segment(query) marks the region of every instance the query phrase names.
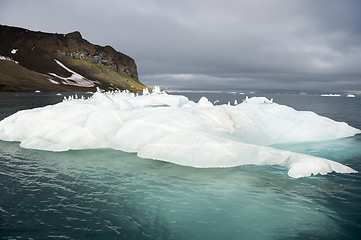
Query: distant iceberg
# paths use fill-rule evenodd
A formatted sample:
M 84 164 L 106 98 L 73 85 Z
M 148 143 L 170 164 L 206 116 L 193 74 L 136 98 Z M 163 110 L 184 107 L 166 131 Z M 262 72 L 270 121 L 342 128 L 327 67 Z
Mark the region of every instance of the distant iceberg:
M 322 158 L 276 149 L 268 146 L 278 143 L 321 141 L 352 136 L 361 131 L 341 122 L 337 122 L 311 112 L 297 111 L 289 107 L 275 103 L 263 97 L 254 97 L 234 106 L 226 105 L 214 105 L 204 96 L 196 103 L 181 95 L 168 95 L 157 87 L 152 94 L 146 89 L 142 95 L 125 92 L 107 93 L 97 92 L 89 99 L 71 97 L 58 104 L 30 110 L 20 111 L 0 122 L 0 139 L 8 141 L 18 141 L 22 147 L 27 148 L 52 151 L 62 151 L 82 149 L 108 148 L 137 153 L 139 157 L 160 160 L 186 166 L 202 168 L 220 168 L 252 164 L 257 165 L 279 165 L 289 169 L 288 175 L 295 178 L 332 172 L 349 173 L 357 172 L 342 164 Z
M 356 97 L 355 96 L 354 94 L 348 94 L 347 97 L 352 98 Z
M 321 96 L 326 97 L 339 97 L 342 95 L 338 94 L 321 94 Z

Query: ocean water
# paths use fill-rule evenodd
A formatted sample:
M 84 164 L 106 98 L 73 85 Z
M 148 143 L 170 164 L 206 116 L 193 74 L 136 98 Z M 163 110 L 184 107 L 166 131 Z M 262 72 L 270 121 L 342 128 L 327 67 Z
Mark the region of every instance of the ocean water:
M 361 174 L 333 174 L 296 179 L 288 177 L 286 168 L 272 166 L 245 166 L 221 169 L 199 169 L 146 159 L 142 159 L 133 154 L 107 149 L 52 152 L 23 149 L 15 142 L 0 142 L 0 239 L 7 239 L 359 239 L 361 232 Z M 265 96 L 280 104 L 284 104 L 299 110 L 312 111 L 335 120 L 344 121 L 361 130 L 361 98 L 331 97 L 321 97 L 317 95 L 282 94 L 250 94 L 249 96 Z M 361 135 L 349 138 L 313 143 L 274 145 L 278 148 L 315 155 L 340 162 L 361 172 Z M 59 102 L 64 97 L 49 93 L 0 93 L 0 119 L 10 115 L 21 109 L 38 107 Z M 236 101 L 241 102 L 246 96 L 236 93 L 182 93 L 196 102 L 201 96 L 205 96 L 212 102 L 218 100 L 219 104 Z

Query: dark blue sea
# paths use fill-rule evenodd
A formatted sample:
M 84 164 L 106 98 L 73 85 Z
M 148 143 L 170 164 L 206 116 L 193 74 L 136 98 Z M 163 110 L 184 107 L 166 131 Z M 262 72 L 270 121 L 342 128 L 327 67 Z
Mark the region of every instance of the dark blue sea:
M 274 147 L 315 155 L 340 162 L 360 172 L 356 174 L 328 174 L 296 179 L 288 177 L 286 168 L 271 166 L 244 166 L 221 169 L 197 169 L 164 162 L 138 158 L 135 154 L 107 149 L 52 152 L 24 149 L 17 143 L 0 141 L 0 239 L 188 239 L 360 239 L 361 233 L 361 135 L 348 138 L 315 143 L 291 144 L 278 145 Z M 311 94 L 267 94 L 247 93 L 249 97 L 262 96 L 273 98 L 276 103 L 288 105 L 298 110 L 312 111 L 338 121 L 343 121 L 361 130 L 361 97 L 349 98 L 345 96 L 337 97 L 323 97 Z M 48 105 L 62 101 L 63 97 L 52 93 L 0 93 L 0 120 L 20 110 Z M 218 100 L 220 104 L 236 101 L 240 102 L 245 98 L 246 94 L 218 92 L 206 93 L 187 92 L 183 94 L 195 102 L 203 95 L 213 102 Z

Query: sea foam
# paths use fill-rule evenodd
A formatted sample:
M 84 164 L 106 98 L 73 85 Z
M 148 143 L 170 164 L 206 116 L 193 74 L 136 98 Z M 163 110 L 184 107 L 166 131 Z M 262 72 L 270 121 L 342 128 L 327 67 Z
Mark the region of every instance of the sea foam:
M 231 167 L 250 164 L 259 165 L 279 165 L 289 169 L 288 175 L 295 178 L 332 172 L 345 173 L 352 173 L 357 171 L 337 162 L 313 156 L 276 149 L 268 145 L 280 143 L 320 141 L 353 136 L 361 131 L 341 122 L 337 122 L 310 112 L 297 111 L 289 107 L 281 105 L 262 97 L 247 98 L 241 103 L 234 106 L 226 105 L 214 105 L 203 96 L 197 103 L 181 95 L 169 95 L 157 88 L 151 93 L 145 90 L 142 96 L 127 92 L 107 93 L 96 92 L 90 99 L 78 99 L 73 97 L 55 105 L 51 105 L 41 108 L 20 111 L 8 117 L 0 122 L 0 139 L 8 141 L 19 141 L 22 147 L 50 151 L 61 151 L 100 148 L 108 148 L 137 153 L 139 157 L 160 160 L 186 166 L 205 168 Z

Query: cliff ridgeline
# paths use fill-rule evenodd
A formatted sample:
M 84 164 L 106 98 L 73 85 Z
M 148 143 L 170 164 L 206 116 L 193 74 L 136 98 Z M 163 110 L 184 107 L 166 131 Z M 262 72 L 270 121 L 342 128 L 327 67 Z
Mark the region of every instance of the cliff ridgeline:
M 79 32 L 74 32 L 66 34 L 56 34 L 40 32 L 36 32 L 25 29 L 0 25 L 0 91 L 33 91 L 37 90 L 44 91 L 93 91 L 98 87 L 102 89 L 109 90 L 114 89 L 136 91 L 142 90 L 145 86 L 138 80 L 137 67 L 134 60 L 128 56 L 115 50 L 109 46 L 104 47 L 92 44 L 83 38 Z

